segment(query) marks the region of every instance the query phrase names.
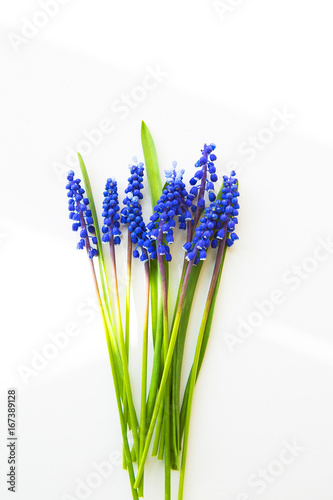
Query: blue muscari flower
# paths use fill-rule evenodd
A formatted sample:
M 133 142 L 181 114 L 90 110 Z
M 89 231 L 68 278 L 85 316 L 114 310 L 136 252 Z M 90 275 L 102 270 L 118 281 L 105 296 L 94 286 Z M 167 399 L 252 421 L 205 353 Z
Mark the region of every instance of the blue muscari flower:
M 235 232 L 235 227 L 238 222 L 239 205 L 238 200 L 239 195 L 237 179 L 235 177 L 236 173 L 232 170 L 230 177 L 226 176 L 223 177 L 223 184 L 221 200 L 215 200 L 205 210 L 204 216 L 200 220 L 200 224 L 195 230 L 195 234 L 192 242 L 185 244 L 183 248 L 187 253 L 186 258 L 189 262 L 194 259 L 194 265 L 200 260 L 205 260 L 208 247 L 217 248 L 219 240 L 225 239 L 227 247 L 230 247 L 239 238 Z
M 68 203 L 69 217 L 73 222 L 72 227 L 73 231 L 79 231 L 80 240 L 76 247 L 80 249 L 86 248 L 88 255 L 91 259 L 99 254 L 96 247 L 92 245 L 97 245 L 97 238 L 94 236 L 90 236 L 95 234 L 95 229 L 93 223 L 92 214 L 89 208 L 89 199 L 84 197 L 85 190 L 81 186 L 81 179 L 74 179 L 74 172 L 70 170 L 67 176 L 68 184 L 65 186 L 68 191 L 67 195 L 69 199 Z
M 168 263 L 172 258 L 169 246 L 174 241 L 173 230 L 176 225 L 175 217 L 178 217 L 179 229 L 186 229 L 186 221 L 191 219 L 191 214 L 189 210 L 193 202 L 189 197 L 183 181 L 184 170 L 176 170 L 177 162 L 173 162 L 172 169 L 165 171 L 166 181 L 166 185 L 159 200 L 154 208 L 154 214 L 150 217 L 150 221 L 147 225 L 147 231 L 145 240 L 143 246 L 147 251 L 151 259 L 157 258 L 157 255 L 163 255 Z
M 120 226 L 119 206 L 118 197 L 117 183 L 114 178 L 109 178 L 106 183 L 104 194 L 103 209 L 102 215 L 104 218 L 104 224 L 102 227 L 102 241 L 106 243 L 113 242 L 115 245 L 120 244 L 120 240 L 121 232 L 119 228 Z
M 145 250 L 141 255 L 141 258 L 138 248 L 143 246 L 143 244 L 146 238 L 146 226 L 143 220 L 142 213 L 142 208 L 139 202 L 143 197 L 141 190 L 143 189 L 144 164 L 137 161 L 136 157 L 132 157 L 133 163 L 129 165 L 131 175 L 128 179 L 128 185 L 125 191 L 126 196 L 123 201 L 124 207 L 121 211 L 121 224 L 128 224 L 128 230 L 130 234 L 132 243 L 137 245 L 133 253 L 133 257 L 138 258 L 145 262 L 148 258 Z
M 195 166 L 197 170 L 194 176 L 190 180 L 190 184 L 192 187 L 190 191 L 190 196 L 192 197 L 192 201 L 198 196 L 201 186 L 205 185 L 204 188 L 208 193 L 210 202 L 213 202 L 216 198 L 214 191 L 214 184 L 218 179 L 214 162 L 217 158 L 213 152 L 216 147 L 214 143 L 207 145 L 206 143 L 201 151 L 202 155 L 200 159 L 196 162 Z M 205 207 L 205 201 L 203 197 L 198 200 L 197 206 L 202 209 Z M 196 207 L 193 204 L 192 211 L 196 211 Z

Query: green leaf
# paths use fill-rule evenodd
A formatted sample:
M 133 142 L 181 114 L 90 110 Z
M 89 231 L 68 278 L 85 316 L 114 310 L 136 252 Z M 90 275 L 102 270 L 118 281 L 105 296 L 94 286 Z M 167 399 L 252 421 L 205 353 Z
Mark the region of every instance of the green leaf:
M 155 351 L 151 383 L 149 391 L 147 412 L 148 420 L 150 420 L 154 405 L 160 379 L 160 373 L 161 355 L 160 351 L 162 343 L 163 320 L 162 315 L 162 309 L 161 280 L 157 260 L 152 260 L 150 263 L 150 268 L 151 308 L 152 332 Z M 142 120 L 141 129 L 141 138 L 150 195 L 152 208 L 153 210 L 162 192 L 162 186 L 160 173 L 155 145 L 152 137 L 146 124 Z
M 147 126 L 144 121 L 142 121 L 141 130 L 141 138 L 145 162 L 145 166 L 147 174 L 152 207 L 153 209 L 161 195 L 162 190 L 162 186 L 160 173 L 155 145 L 152 137 Z
M 155 145 L 152 137 L 146 124 L 142 120 L 141 129 L 141 139 L 149 188 L 152 207 L 153 210 L 161 195 L 162 187 L 157 155 Z M 160 279 L 158 270 L 157 261 L 152 261 L 150 267 L 151 304 L 152 328 L 154 344 L 156 335 L 157 324 L 158 320 L 157 316 L 158 306 L 158 297 L 159 281 Z

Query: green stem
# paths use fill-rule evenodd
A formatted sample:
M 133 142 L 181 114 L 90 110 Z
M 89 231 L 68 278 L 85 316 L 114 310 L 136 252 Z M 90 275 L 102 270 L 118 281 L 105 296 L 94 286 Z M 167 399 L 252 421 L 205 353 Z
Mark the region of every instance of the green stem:
M 201 350 L 207 323 L 216 285 L 218 281 L 219 271 L 222 261 L 226 239 L 226 229 L 225 232 L 225 237 L 220 241 L 211 282 L 203 315 L 198 337 L 191 374 L 190 385 L 188 396 L 184 433 L 184 438 L 179 485 L 178 500 L 183 500 L 183 496 L 185 472 L 187 455 L 190 420 L 191 409 L 193 398 L 193 394 L 197 376 Z
M 117 307 L 118 336 L 124 377 L 124 383 L 129 410 L 129 419 L 132 431 L 134 443 L 134 449 L 137 458 L 139 455 L 139 445 L 138 426 L 138 422 L 134 406 L 129 374 L 128 361 L 122 326 L 120 305 L 118 287 L 116 265 L 114 244 L 113 237 L 111 237 L 110 246 L 111 261 L 114 281 L 114 285 Z
M 154 457 L 157 455 L 160 441 L 160 439 L 162 439 L 161 431 L 163 424 L 163 414 L 164 412 L 163 401 L 160 407 L 156 425 L 155 437 L 153 445 L 152 453 L 152 457 Z M 161 445 L 160 448 L 161 450 Z
M 158 312 L 158 295 L 159 279 L 159 275 L 157 267 L 157 262 L 154 260 L 150 260 L 150 276 L 151 298 L 151 321 L 152 329 L 153 345 L 155 349 L 156 336 L 157 334 Z
M 170 463 L 170 375 L 167 376 L 166 388 L 164 398 L 164 446 L 165 468 L 165 500 L 170 500 L 171 496 L 171 477 L 170 472 L 171 468 Z M 163 321 L 163 346 L 164 366 L 166 362 L 169 344 L 168 312 L 168 302 L 167 279 L 165 265 L 163 256 L 158 253 L 158 261 L 160 272 L 162 288 Z M 162 230 L 160 228 L 156 246 L 158 247 L 162 240 L 163 236 Z
M 171 334 L 168 352 L 163 372 L 159 390 L 156 400 L 152 417 L 148 431 L 146 440 L 137 475 L 135 486 L 139 485 L 143 472 L 145 462 L 148 452 L 160 406 L 163 399 L 172 360 L 175 345 L 177 338 L 179 324 L 186 291 L 191 270 L 194 263 L 192 259 L 187 267 L 182 289 L 179 299 L 177 310 L 174 323 Z
M 179 419 L 180 408 L 179 395 L 180 390 L 178 386 L 177 373 L 178 364 L 177 357 L 177 344 L 176 344 L 174 357 L 173 357 L 171 381 L 171 390 L 170 388 L 171 396 L 171 467 L 174 471 L 179 469 L 179 426 L 180 428 Z
M 126 303 L 125 326 L 125 347 L 128 361 L 129 355 L 129 343 L 130 309 L 131 283 L 131 277 L 132 255 L 132 244 L 131 235 L 128 230 L 127 251 L 127 274 L 126 297 Z M 128 405 L 127 403 L 125 385 L 123 388 L 123 406 L 124 416 L 126 427 L 128 422 Z M 123 450 L 123 468 L 126 468 L 125 450 Z
M 141 392 L 141 402 L 140 425 L 140 436 L 139 459 L 143 450 L 146 434 L 146 404 L 147 382 L 147 370 L 148 348 L 148 335 L 149 313 L 149 296 L 150 284 L 149 265 L 148 260 L 145 264 L 146 290 L 146 296 L 145 313 L 143 331 L 142 367 Z M 139 497 L 143 496 L 143 477 L 139 489 Z
M 210 334 L 214 311 L 216 300 L 218 294 L 226 253 L 228 247 L 225 245 L 224 247 L 222 260 L 221 265 L 219 271 L 218 277 L 210 307 L 208 319 L 206 325 L 205 333 L 203 339 L 200 354 L 198 368 L 197 372 L 196 379 L 198 378 L 208 342 Z M 189 391 L 192 368 L 191 369 L 187 382 L 183 398 L 183 401 L 180 414 L 180 443 L 182 438 L 184 430 Z
M 127 435 L 126 426 L 123 414 L 119 387 L 117 373 L 112 345 L 110 338 L 110 333 L 100 294 L 93 261 L 91 259 L 90 261 L 98 300 L 101 311 L 105 333 L 109 356 L 116 397 L 117 405 L 119 416 L 124 447 L 131 489 L 133 500 L 139 500 L 137 490 L 134 486 L 135 481 L 135 477 Z
M 165 439 L 165 428 L 164 409 L 164 404 L 160 406 L 163 408 L 162 417 L 162 423 L 160 435 L 159 449 L 158 452 L 158 460 L 163 460 L 164 453 Z
M 186 258 L 186 254 L 184 255 L 182 271 L 179 283 L 174 312 L 172 323 L 173 323 L 175 318 L 176 310 L 178 304 L 182 286 L 188 262 L 187 262 Z M 192 221 L 187 221 L 187 235 L 186 242 L 188 242 L 192 241 Z
M 155 402 L 159 384 L 161 377 L 162 352 L 163 330 L 163 309 L 162 300 L 158 300 L 157 305 L 157 320 L 155 341 L 154 348 L 154 352 L 153 365 L 150 385 L 147 404 L 147 423 L 149 424 L 152 414 Z M 162 288 L 160 276 L 159 275 L 157 294 L 159 298 L 162 296 Z M 153 290 L 150 291 L 153 293 Z
M 165 402 L 164 419 L 165 423 L 164 434 L 165 438 L 164 441 L 165 473 L 165 500 L 171 500 L 171 471 L 170 448 L 170 375 L 167 382 L 165 394 Z
M 165 500 L 170 500 L 171 496 L 171 477 L 170 472 L 171 468 L 170 461 L 170 373 L 167 379 L 164 400 L 164 445 L 165 467 Z M 169 343 L 168 320 L 168 313 L 167 294 L 166 279 L 163 258 L 162 256 L 160 266 L 161 270 L 162 282 L 163 312 L 163 341 L 164 363 L 165 366 L 166 364 Z
M 132 242 L 130 232 L 128 231 L 127 254 L 127 276 L 126 299 L 126 303 L 125 326 L 125 344 L 127 355 L 129 351 L 129 340 L 130 318 L 130 308 L 131 286 L 131 280 L 132 258 Z

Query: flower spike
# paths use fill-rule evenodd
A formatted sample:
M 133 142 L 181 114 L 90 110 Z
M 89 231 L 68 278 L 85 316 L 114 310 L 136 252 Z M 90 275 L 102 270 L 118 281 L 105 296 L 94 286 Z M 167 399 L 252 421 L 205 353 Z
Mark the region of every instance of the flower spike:
M 166 261 L 171 261 L 172 257 L 170 251 L 169 245 L 174 242 L 173 231 L 176 225 L 175 217 L 178 216 L 179 228 L 183 230 L 186 229 L 186 220 L 191 220 L 191 214 L 189 210 L 192 204 L 191 199 L 188 194 L 183 181 L 184 170 L 176 170 L 177 163 L 173 161 L 172 169 L 164 171 L 167 183 L 157 204 L 154 208 L 154 214 L 150 217 L 150 221 L 147 226 L 147 236 L 143 246 L 147 249 L 150 258 L 154 259 L 157 255 L 163 255 Z
M 88 257 L 92 259 L 93 257 L 98 255 L 97 244 L 97 238 L 90 235 L 95 235 L 95 229 L 93 223 L 92 214 L 89 208 L 89 199 L 84 197 L 85 190 L 81 186 L 81 179 L 74 179 L 75 174 L 71 169 L 67 175 L 68 184 L 65 186 L 68 191 L 67 195 L 69 199 L 68 203 L 69 217 L 73 222 L 72 227 L 73 231 L 78 231 L 80 228 L 80 240 L 77 245 L 77 249 L 81 249 L 86 248 L 88 255 Z
M 202 155 L 200 159 L 196 162 L 195 167 L 198 169 L 193 178 L 190 179 L 190 183 L 192 187 L 189 194 L 194 198 L 199 197 L 198 202 L 198 207 L 202 209 L 205 207 L 204 193 L 205 189 L 209 194 L 210 203 L 214 201 L 216 197 L 214 193 L 214 184 L 218 179 L 214 162 L 217 158 L 213 152 L 216 148 L 215 144 L 212 143 L 208 145 L 206 143 L 201 151 Z M 200 185 L 197 185 L 200 180 Z M 208 173 L 210 177 L 208 178 Z
M 109 178 L 107 181 L 104 193 L 103 210 L 102 216 L 104 217 L 104 224 L 102 228 L 102 234 L 103 232 L 102 241 L 105 243 L 112 242 L 113 239 L 114 245 L 120 244 L 121 240 L 120 241 L 121 232 L 119 228 L 120 224 L 119 221 L 120 217 L 118 213 L 119 209 L 117 183 L 114 178 Z
M 132 243 L 138 245 L 133 252 L 134 258 L 139 258 L 140 254 L 138 248 L 143 246 L 143 244 L 146 238 L 146 227 L 142 215 L 142 208 L 139 202 L 143 197 L 141 190 L 143 189 L 144 164 L 141 162 L 137 162 L 137 158 L 133 157 L 133 162 L 135 163 L 129 165 L 131 175 L 128 179 L 128 186 L 125 191 L 126 197 L 123 201 L 124 207 L 121 211 L 121 224 L 128 224 L 128 230 L 130 234 Z M 143 252 L 141 256 L 142 262 L 147 260 L 146 252 Z
M 223 177 L 224 182 L 222 190 L 222 199 L 213 201 L 205 210 L 204 216 L 200 220 L 199 226 L 195 229 L 195 233 L 192 242 L 185 244 L 183 248 L 187 253 L 186 258 L 189 262 L 194 259 L 195 266 L 201 260 L 205 260 L 207 251 L 209 247 L 216 248 L 218 245 L 218 240 L 226 239 L 226 243 L 229 248 L 239 238 L 235 232 L 235 227 L 238 222 L 239 205 L 238 200 L 239 195 L 238 188 L 238 182 L 235 177 L 236 173 L 232 170 L 230 177 L 226 176 Z

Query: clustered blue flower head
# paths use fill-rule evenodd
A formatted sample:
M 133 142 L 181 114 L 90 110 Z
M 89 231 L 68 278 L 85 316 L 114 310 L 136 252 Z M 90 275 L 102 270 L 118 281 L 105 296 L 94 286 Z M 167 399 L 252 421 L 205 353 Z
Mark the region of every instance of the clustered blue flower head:
M 102 241 L 106 243 L 113 242 L 115 245 L 120 244 L 120 240 L 121 232 L 119 228 L 120 226 L 119 207 L 118 196 L 117 183 L 114 178 L 109 178 L 106 183 L 104 194 L 103 209 L 102 215 L 104 218 L 104 224 L 102 227 Z
M 205 184 L 204 188 L 209 194 L 209 199 L 212 203 L 216 198 L 214 191 L 214 184 L 218 179 L 216 172 L 216 168 L 214 162 L 217 158 L 213 152 L 216 147 L 213 143 L 209 145 L 205 144 L 203 150 L 201 150 L 202 155 L 200 159 L 196 162 L 195 167 L 198 169 L 195 174 L 193 178 L 190 179 L 190 183 L 192 187 L 190 191 L 190 195 L 193 196 L 193 199 L 199 195 L 200 188 L 203 183 Z M 198 199 L 198 207 L 202 209 L 205 207 L 205 202 L 204 198 Z M 200 184 L 197 183 L 200 181 Z
M 143 198 L 141 191 L 143 187 L 144 164 L 142 162 L 138 162 L 136 157 L 133 157 L 134 164 L 130 164 L 129 167 L 131 175 L 128 179 L 128 185 L 125 191 L 126 197 L 123 201 L 124 207 L 121 211 L 121 224 L 128 224 L 128 230 L 131 236 L 132 243 L 142 246 L 145 239 L 146 227 L 142 215 L 142 208 L 139 202 L 139 200 Z M 135 257 L 139 256 L 137 250 L 135 250 Z
M 226 244 L 230 247 L 239 238 L 235 232 L 235 227 L 238 222 L 239 205 L 238 200 L 239 195 L 238 188 L 238 182 L 235 177 L 236 173 L 232 171 L 229 177 L 224 175 L 223 179 L 222 198 L 211 203 L 205 210 L 205 214 L 200 220 L 200 224 L 195 230 L 195 234 L 192 242 L 187 243 L 182 247 L 188 252 L 185 258 L 189 261 L 193 260 L 196 266 L 200 260 L 205 260 L 207 255 L 207 251 L 209 247 L 216 248 L 219 240 L 226 239 Z
M 72 227 L 73 231 L 78 231 L 80 228 L 80 240 L 76 247 L 80 249 L 86 248 L 89 258 L 99 255 L 97 249 L 92 245 L 97 245 L 97 239 L 95 235 L 95 229 L 93 223 L 92 214 L 89 208 L 89 200 L 83 196 L 85 191 L 81 186 L 81 179 L 74 179 L 74 172 L 70 170 L 67 177 L 68 183 L 65 187 L 68 191 L 67 195 L 69 199 L 68 206 L 69 212 L 69 217 L 73 222 Z
M 173 162 L 172 169 L 165 171 L 166 179 L 167 183 L 157 204 L 154 208 L 154 214 L 150 217 L 150 221 L 147 225 L 146 239 L 143 245 L 152 260 L 159 255 L 163 256 L 167 261 L 171 261 L 172 257 L 170 251 L 169 245 L 174 243 L 173 230 L 176 225 L 175 217 L 178 216 L 179 228 L 186 229 L 186 221 L 191 221 L 191 216 L 190 209 L 192 202 L 188 195 L 183 179 L 184 170 L 176 170 L 177 162 Z
M 238 198 L 240 194 L 238 190 L 238 182 L 235 171 L 231 171 L 230 177 L 226 176 L 223 176 L 222 198 L 221 202 L 224 208 L 224 212 L 228 218 L 226 222 L 228 232 L 229 236 L 227 237 L 226 242 L 227 246 L 232 246 L 235 241 L 239 239 L 237 234 L 235 232 L 235 227 L 238 222 L 239 207 Z

